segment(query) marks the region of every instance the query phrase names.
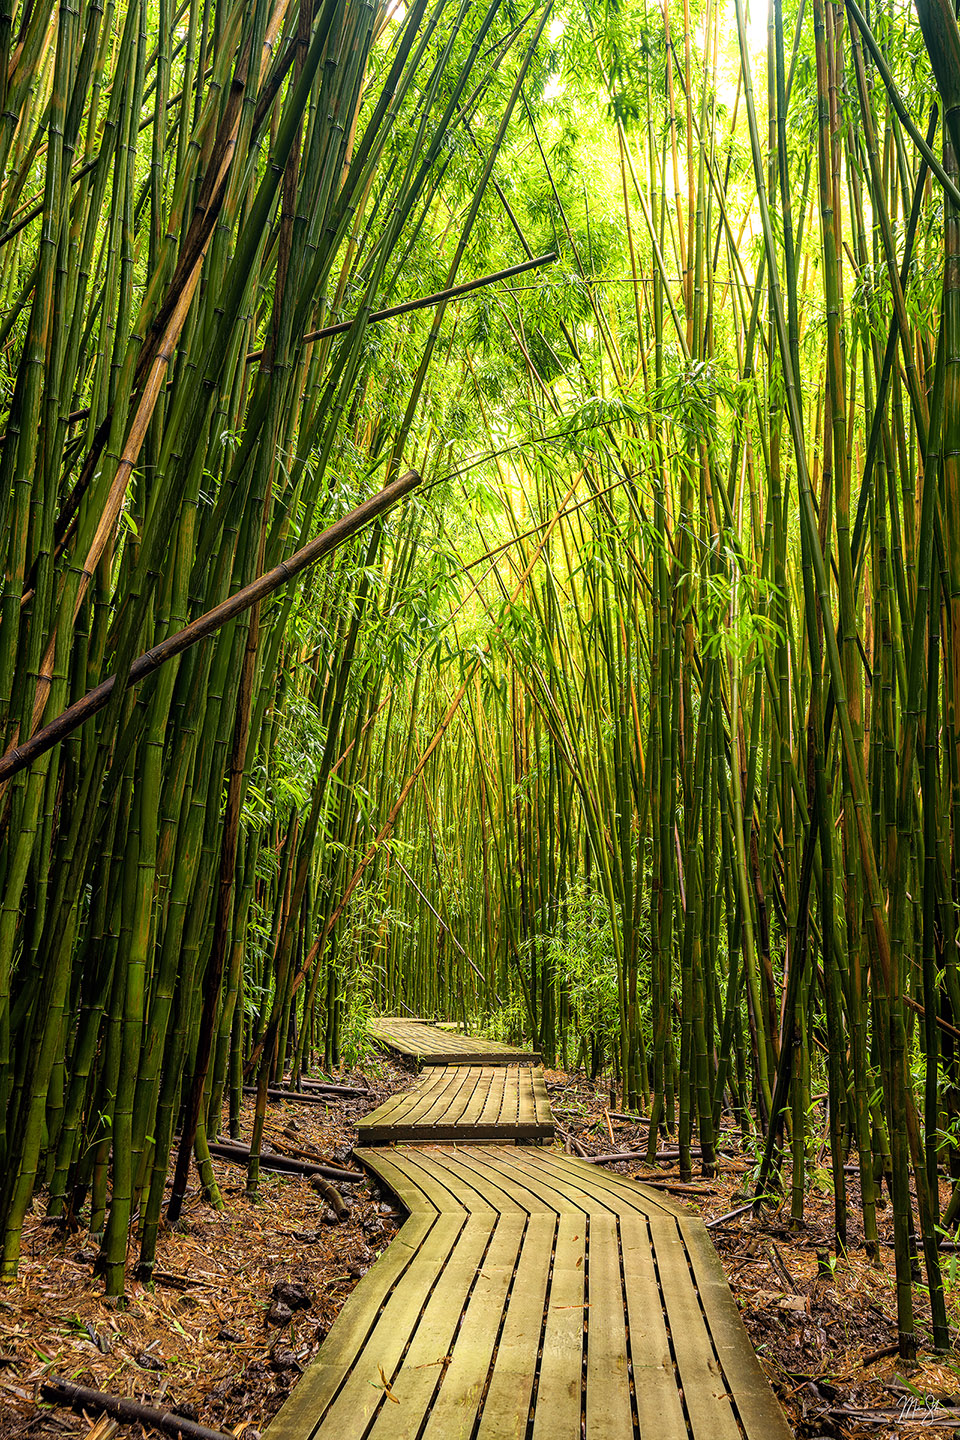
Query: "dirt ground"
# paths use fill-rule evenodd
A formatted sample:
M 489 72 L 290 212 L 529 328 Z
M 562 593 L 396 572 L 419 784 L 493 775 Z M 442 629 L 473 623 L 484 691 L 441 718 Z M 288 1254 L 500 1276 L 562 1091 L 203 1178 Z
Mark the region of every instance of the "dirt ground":
M 259 1204 L 245 1201 L 243 1169 L 215 1160 L 226 1209 L 217 1214 L 192 1191 L 181 1228 L 161 1236 L 153 1287 L 131 1281 L 125 1309 L 106 1301 L 94 1270 L 97 1242 L 83 1232 L 66 1235 L 45 1223 L 40 1198 L 26 1227 L 19 1283 L 0 1295 L 0 1440 L 110 1439 L 157 1434 L 137 1426 L 118 1427 L 38 1402 L 39 1385 L 52 1376 L 160 1406 L 242 1440 L 255 1440 L 286 1398 L 330 1329 L 349 1292 L 390 1241 L 403 1217 L 399 1207 L 369 1181 L 342 1189 L 351 1217 L 339 1223 L 308 1181 L 264 1173 Z M 832 1207 L 828 1173 L 814 1169 L 802 1229 L 790 1228 L 788 1207 L 724 1218 L 750 1198 L 756 1158 L 737 1136 L 726 1137 L 719 1178 L 680 1186 L 675 1161 L 625 1161 L 611 1167 L 656 1185 L 713 1224 L 710 1230 L 757 1353 L 801 1440 L 960 1436 L 960 1357 L 922 1350 L 917 1365 L 908 1368 L 895 1356 L 896 1314 L 889 1210 L 879 1214 L 884 1249 L 879 1269 L 868 1263 L 858 1245 L 856 1176 L 850 1175 L 850 1252 L 838 1262 L 831 1259 Z M 411 1071 L 378 1057 L 359 1074 L 336 1077 L 371 1089 L 371 1096 L 271 1105 L 266 1133 L 279 1149 L 301 1149 L 348 1167 L 357 1118 L 411 1083 Z M 548 1070 L 551 1100 L 565 1146 L 588 1155 L 645 1149 L 646 1125 L 609 1116 L 606 1087 Z M 301 1308 L 276 1309 L 276 1288 L 285 1284 L 301 1287 Z M 960 1309 L 959 1286 L 948 1295 L 954 1316 Z M 922 1302 L 918 1302 L 921 1333 L 928 1334 Z

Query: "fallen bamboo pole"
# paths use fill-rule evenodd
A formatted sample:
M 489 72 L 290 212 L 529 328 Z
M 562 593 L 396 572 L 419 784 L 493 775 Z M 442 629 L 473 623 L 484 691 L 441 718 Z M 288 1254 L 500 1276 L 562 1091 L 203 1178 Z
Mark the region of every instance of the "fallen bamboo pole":
M 309 1090 L 290 1091 L 278 1086 L 270 1086 L 267 1091 L 269 1099 L 311 1104 L 327 1103 L 336 1099 L 371 1098 L 372 1092 L 349 1087 L 314 1087 Z M 256 1094 L 258 1088 L 253 1085 L 244 1085 L 242 1092 L 246 1094 Z
M 173 1412 L 144 1404 L 129 1398 L 114 1396 L 54 1377 L 41 1385 L 41 1396 L 52 1403 L 68 1407 L 80 1413 L 87 1409 L 99 1409 L 101 1413 L 126 1423 L 148 1425 L 177 1440 L 232 1440 L 231 1436 L 177 1415 Z
M 301 1161 L 278 1153 L 263 1151 L 260 1157 L 261 1168 L 306 1178 L 316 1175 L 342 1183 L 358 1184 L 365 1181 L 366 1177 L 362 1172 L 348 1170 L 318 1162 Z M 238 1143 L 230 1144 L 210 1142 L 209 1147 L 211 1155 L 230 1163 L 245 1165 L 249 1162 L 249 1146 Z

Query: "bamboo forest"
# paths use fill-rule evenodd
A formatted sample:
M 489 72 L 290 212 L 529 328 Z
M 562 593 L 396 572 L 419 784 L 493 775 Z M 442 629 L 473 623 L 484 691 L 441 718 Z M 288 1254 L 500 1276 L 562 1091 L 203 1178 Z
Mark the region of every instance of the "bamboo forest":
M 960 27 L 942 0 L 386 0 L 0 0 L 0 1304 L 18 1310 L 30 1257 L 94 1245 L 85 1288 L 117 1313 L 162 1284 L 164 1246 L 191 1215 L 257 1217 L 270 1188 L 268 1130 L 279 1099 L 377 1070 L 376 1017 L 410 1018 L 528 1052 L 601 1097 L 606 1151 L 622 1117 L 640 1182 L 667 1153 L 679 1203 L 738 1157 L 740 1227 L 777 1216 L 778 1234 L 802 1236 L 816 1204 L 821 1284 L 855 1265 L 888 1278 L 890 1342 L 902 1375 L 920 1352 L 950 1357 L 960 1319 L 960 553 Z M 245 1148 L 226 1195 L 218 1149 Z

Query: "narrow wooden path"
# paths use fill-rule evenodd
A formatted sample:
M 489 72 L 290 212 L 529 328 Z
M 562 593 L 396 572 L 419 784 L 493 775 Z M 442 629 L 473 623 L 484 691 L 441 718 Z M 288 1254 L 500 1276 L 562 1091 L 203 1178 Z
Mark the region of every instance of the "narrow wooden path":
M 265 1440 L 616 1440 L 787 1440 L 792 1434 L 756 1359 L 708 1234 L 700 1221 L 647 1187 L 541 1145 L 467 1144 L 364 1148 L 354 1152 L 397 1196 L 410 1214 L 399 1234 L 353 1292 L 317 1357 L 268 1429 Z M 523 1072 L 506 1069 L 504 1087 Z M 515 1142 L 514 1126 L 506 1125 L 503 1139 Z M 434 1090 L 450 1085 L 438 1070 Z

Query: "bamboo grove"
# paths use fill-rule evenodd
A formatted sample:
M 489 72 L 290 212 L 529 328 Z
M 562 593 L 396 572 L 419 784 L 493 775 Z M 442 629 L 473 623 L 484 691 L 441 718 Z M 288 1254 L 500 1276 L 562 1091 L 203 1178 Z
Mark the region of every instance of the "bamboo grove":
M 837 1245 L 880 1255 L 879 1207 L 892 1213 L 901 1353 L 915 1349 L 918 1258 L 936 1346 L 950 1338 L 937 1244 L 960 1217 L 960 852 L 960 95 L 960 33 L 942 0 L 862 12 L 856 0 L 771 3 L 766 29 L 737 4 L 557 6 L 417 0 L 406 8 L 335 0 L 88 0 L 73 8 L 25 0 L 0 12 L 0 337 L 4 578 L 0 617 L 0 1210 L 3 1279 L 13 1281 L 30 1210 L 99 1235 L 107 1291 L 122 1295 L 130 1262 L 149 1281 L 162 1228 L 178 1221 L 195 1163 L 208 1202 L 220 1204 L 208 1146 L 223 1124 L 239 1136 L 243 1085 L 257 1083 L 247 1192 L 254 1198 L 269 1085 L 354 1053 L 370 1006 L 449 1016 L 529 1036 L 551 1060 L 609 1073 L 623 1103 L 678 1140 L 683 1174 L 711 1169 L 732 1126 L 757 1153 L 757 1197 L 784 1197 L 798 1226 L 811 1177 L 830 1169 Z M 439 294 L 428 308 L 376 324 L 379 309 Z M 442 298 L 465 278 L 501 277 L 470 296 Z

